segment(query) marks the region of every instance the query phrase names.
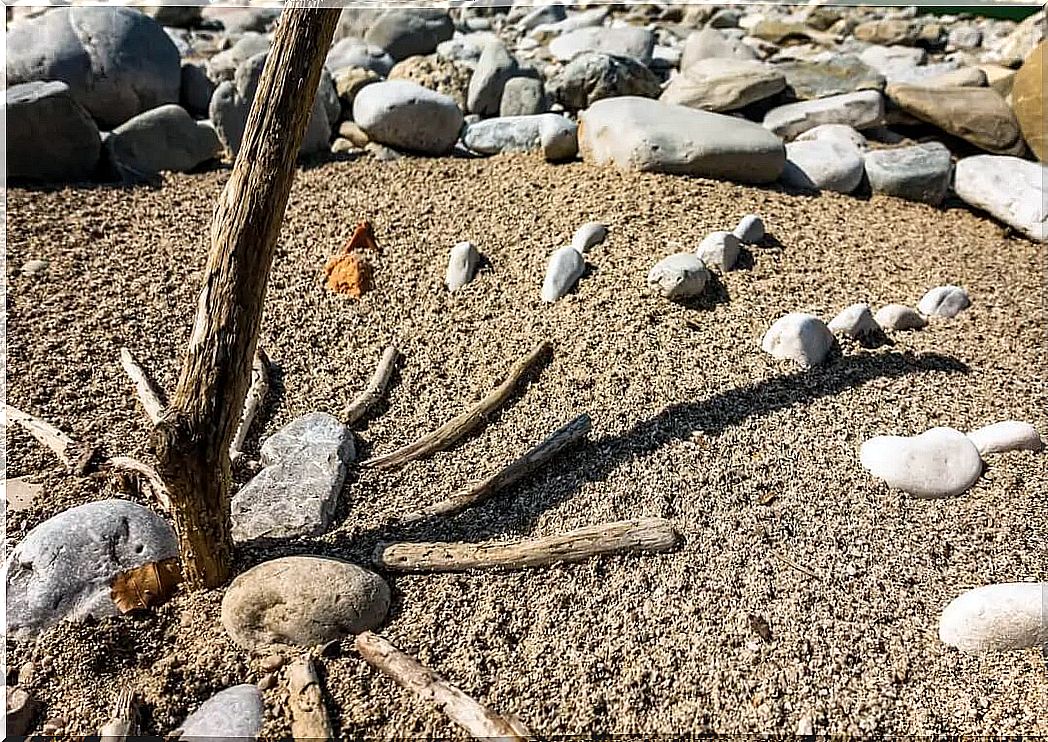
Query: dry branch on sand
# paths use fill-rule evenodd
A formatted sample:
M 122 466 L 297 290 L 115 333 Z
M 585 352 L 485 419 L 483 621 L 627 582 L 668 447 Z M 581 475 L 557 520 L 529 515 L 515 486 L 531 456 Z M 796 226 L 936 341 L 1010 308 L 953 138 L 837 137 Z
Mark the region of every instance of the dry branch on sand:
M 399 449 L 363 462 L 361 466 L 382 469 L 394 469 L 412 461 L 423 458 L 451 447 L 483 424 L 489 417 L 506 403 L 522 379 L 535 367 L 551 348 L 549 342 L 541 341 L 528 354 L 513 365 L 504 381 L 473 406 L 438 429 Z
M 497 568 L 514 569 L 545 566 L 560 562 L 575 562 L 599 555 L 626 553 L 664 552 L 674 548 L 680 536 L 670 521 L 656 518 L 644 518 L 585 527 L 557 535 L 535 539 L 474 544 L 470 543 L 401 543 L 379 544 L 373 556 L 374 564 L 392 571 L 425 571 L 442 572 Z
M 473 737 L 479 739 L 516 740 L 530 739 L 531 734 L 521 721 L 514 717 L 504 718 L 470 697 L 410 656 L 402 652 L 381 636 L 370 632 L 363 632 L 356 637 L 355 646 L 365 660 L 374 667 L 391 677 L 397 684 L 437 707 L 441 711 Z
M 291 715 L 291 733 L 294 740 L 314 740 L 318 742 L 333 739 L 334 735 L 324 704 L 320 682 L 312 661 L 307 657 L 303 657 L 290 665 L 287 670 L 287 682 Z
M 133 458 L 122 456 L 115 456 L 109 458 L 98 467 L 100 471 L 132 480 L 135 490 L 145 496 L 151 496 L 168 512 L 171 507 L 171 502 L 167 489 L 159 475 L 153 468 Z
M 230 458 L 232 463 L 236 464 L 243 456 L 242 449 L 254 420 L 264 401 L 269 389 L 269 359 L 262 348 L 258 347 L 253 361 L 250 386 L 245 399 L 239 426 L 230 445 Z
M 3 424 L 5 428 L 12 423 L 18 424 L 49 449 L 68 467 L 74 467 L 81 448 L 76 444 L 74 440 L 62 431 L 44 420 L 24 412 L 5 403 Z
M 155 425 L 160 420 L 165 407 L 161 392 L 131 352 L 126 348 L 120 348 L 120 359 L 121 365 L 135 386 L 136 393 L 151 423 Z
M 400 355 L 399 351 L 391 345 L 384 350 L 377 366 L 365 390 L 355 397 L 345 409 L 342 416 L 344 424 L 351 426 L 362 418 L 374 404 L 380 400 L 387 388 Z

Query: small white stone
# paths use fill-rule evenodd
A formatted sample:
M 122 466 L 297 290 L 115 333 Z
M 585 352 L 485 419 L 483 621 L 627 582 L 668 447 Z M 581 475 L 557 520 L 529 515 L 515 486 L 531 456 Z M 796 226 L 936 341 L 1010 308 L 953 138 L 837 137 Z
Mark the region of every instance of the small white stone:
M 763 221 L 759 216 L 751 214 L 743 217 L 734 230 L 732 234 L 745 244 L 755 244 L 760 242 L 765 236 L 765 227 Z
M 951 285 L 947 285 L 934 288 L 927 292 L 919 302 L 917 308 L 924 315 L 951 318 L 970 306 L 971 303 L 967 294 L 962 288 Z
M 585 262 L 581 252 L 570 246 L 566 246 L 555 251 L 550 259 L 541 292 L 541 297 L 544 302 L 554 302 L 562 297 L 572 289 L 585 270 Z
M 1048 583 L 1021 582 L 996 584 L 975 588 L 957 597 L 943 610 L 939 625 L 939 638 L 945 643 L 970 654 L 1024 649 L 1048 644 Z
M 647 282 L 650 289 L 662 297 L 673 301 L 692 298 L 701 295 L 710 277 L 709 272 L 702 260 L 692 253 L 682 253 L 671 255 L 659 261 L 648 273 Z
M 727 271 L 733 268 L 738 258 L 742 245 L 740 238 L 731 232 L 723 231 L 717 231 L 708 235 L 702 242 L 697 250 L 697 254 L 707 266 L 713 266 L 722 271 Z
M 810 716 L 803 716 L 798 721 L 796 729 L 796 735 L 800 737 L 814 736 L 814 725 Z
M 765 334 L 761 344 L 762 350 L 781 360 L 791 360 L 806 368 L 817 365 L 823 361 L 835 344 L 835 338 L 823 321 L 813 315 L 801 313 L 790 313 L 777 320 Z
M 983 427 L 969 433 L 968 436 L 982 455 L 1020 450 L 1041 451 L 1044 447 L 1044 442 L 1036 428 L 1027 423 L 1018 421 L 1004 421 Z
M 571 247 L 583 254 L 588 249 L 602 243 L 606 239 L 607 233 L 607 227 L 602 223 L 593 221 L 585 223 L 578 228 L 574 234 L 571 241 Z
M 842 310 L 828 325 L 829 329 L 835 334 L 843 334 L 854 339 L 858 339 L 872 335 L 882 330 L 874 318 L 869 305 L 864 303 L 856 303 Z
M 874 476 L 884 481 L 890 486 L 918 497 L 931 498 L 960 495 L 974 485 L 982 473 L 982 459 L 974 443 L 964 434 L 952 428 L 934 428 L 916 436 L 877 436 L 863 443 L 860 449 L 861 465 Z
M 885 330 L 904 330 L 923 329 L 927 324 L 927 320 L 915 310 L 902 304 L 889 304 L 878 310 L 874 317 L 877 324 Z
M 34 259 L 26 261 L 22 266 L 21 269 L 22 274 L 29 276 L 42 274 L 49 268 L 49 262 L 45 260 Z
M 455 291 L 469 283 L 473 278 L 480 260 L 480 255 L 477 249 L 471 242 L 463 241 L 454 245 L 450 251 L 445 283 L 450 291 Z

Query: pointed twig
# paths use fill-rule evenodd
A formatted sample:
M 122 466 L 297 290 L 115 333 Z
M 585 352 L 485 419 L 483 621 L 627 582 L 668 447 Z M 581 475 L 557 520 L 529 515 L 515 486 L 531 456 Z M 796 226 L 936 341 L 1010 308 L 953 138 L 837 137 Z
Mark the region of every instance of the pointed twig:
M 422 665 L 412 657 L 402 652 L 380 635 L 366 631 L 356 636 L 355 645 L 365 661 L 390 677 L 399 685 L 425 701 L 435 706 L 475 739 L 519 740 L 530 739 L 530 733 L 519 719 L 502 717 L 449 683 L 436 673 Z
M 585 527 L 558 535 L 529 540 L 478 543 L 401 543 L 379 544 L 373 557 L 374 564 L 392 571 L 418 571 L 449 572 L 497 568 L 515 569 L 545 566 L 560 562 L 577 562 L 598 555 L 625 553 L 665 552 L 675 547 L 679 537 L 672 523 L 664 519 L 644 518 Z
M 343 414 L 343 421 L 347 426 L 351 426 L 363 417 L 368 411 L 382 396 L 385 392 L 392 375 L 400 354 L 393 345 L 386 347 L 372 376 L 365 390 L 358 395 L 346 408 Z
M 252 366 L 252 375 L 249 389 L 245 398 L 241 420 L 238 428 L 230 445 L 230 458 L 232 463 L 237 463 L 243 455 L 242 449 L 254 420 L 264 401 L 269 388 L 269 360 L 263 349 L 259 346 L 256 351 Z
M 137 490 L 143 494 L 150 494 L 161 506 L 166 511 L 170 511 L 171 504 L 167 489 L 157 472 L 151 467 L 133 458 L 122 456 L 116 456 L 108 459 L 99 466 L 100 470 L 116 474 L 130 476 L 135 482 Z
M 416 522 L 432 516 L 447 516 L 456 514 L 489 498 L 500 490 L 513 484 L 529 475 L 566 448 L 584 438 L 591 430 L 591 418 L 583 413 L 559 429 L 546 439 L 496 473 L 467 487 L 446 500 L 402 516 L 399 523 L 406 524 Z
M 4 427 L 8 426 L 11 422 L 18 424 L 49 449 L 68 467 L 72 467 L 76 462 L 76 458 L 79 454 L 78 445 L 65 433 L 49 423 L 41 419 L 17 409 L 10 405 L 4 404 Z
M 312 661 L 306 656 L 292 663 L 287 670 L 287 682 L 289 694 L 289 704 L 292 716 L 291 733 L 294 740 L 314 740 L 318 742 L 334 739 L 334 734 L 323 702 L 321 685 Z
M 165 405 L 162 400 L 161 393 L 134 356 L 127 348 L 120 348 L 120 361 L 123 368 L 134 384 L 137 395 L 151 422 L 155 425 L 160 419 L 163 413 Z
M 508 400 L 519 383 L 550 349 L 550 344 L 545 341 L 538 343 L 524 358 L 517 361 L 510 370 L 505 380 L 476 404 L 438 429 L 406 446 L 386 454 L 365 461 L 360 466 L 384 469 L 393 469 L 415 460 L 423 458 L 450 447 L 464 438 L 481 425 Z
M 118 693 L 114 706 L 114 710 L 111 718 L 100 730 L 100 742 L 123 742 L 128 739 L 137 738 L 138 732 L 134 692 L 130 687 L 124 686 Z

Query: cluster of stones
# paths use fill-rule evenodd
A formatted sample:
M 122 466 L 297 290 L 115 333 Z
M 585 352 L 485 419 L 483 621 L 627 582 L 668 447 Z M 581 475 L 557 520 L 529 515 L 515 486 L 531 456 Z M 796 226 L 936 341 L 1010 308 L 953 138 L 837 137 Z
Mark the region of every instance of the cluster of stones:
M 939 206 L 951 192 L 1036 240 L 1045 240 L 1045 156 L 1044 13 L 1037 13 L 1021 23 L 957 16 L 919 16 L 914 8 L 833 8 L 822 5 L 736 7 L 643 5 L 627 11 L 601 7 L 575 11 L 557 3 L 495 7 L 477 1 L 452 9 L 345 9 L 329 53 L 302 147 L 303 154 L 367 149 L 382 160 L 407 152 L 434 155 L 539 151 L 549 160 L 583 159 L 597 165 L 850 193 L 866 190 Z M 191 170 L 225 152 L 236 154 L 280 10 L 259 8 L 73 7 L 20 17 L 11 25 L 7 55 L 10 176 L 46 180 L 73 180 L 112 174 L 131 178 L 164 170 Z M 937 133 L 937 141 L 910 141 L 906 132 Z

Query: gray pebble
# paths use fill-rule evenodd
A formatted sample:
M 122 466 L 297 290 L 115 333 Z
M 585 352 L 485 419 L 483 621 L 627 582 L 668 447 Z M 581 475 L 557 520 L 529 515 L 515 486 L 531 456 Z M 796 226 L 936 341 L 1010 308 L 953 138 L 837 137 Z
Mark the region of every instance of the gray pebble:
M 571 246 L 567 246 L 557 249 L 550 258 L 546 274 L 541 291 L 541 297 L 543 301 L 549 303 L 557 301 L 572 289 L 585 270 L 585 262 L 581 252 Z
M 723 231 L 717 231 L 708 235 L 702 242 L 697 250 L 697 254 L 707 266 L 713 266 L 722 271 L 727 271 L 732 269 L 736 263 L 741 250 L 742 244 L 739 238 L 731 232 Z
M 255 685 L 243 684 L 228 688 L 216 694 L 202 704 L 186 718 L 176 731 L 181 740 L 200 739 L 209 742 L 231 742 L 256 739 L 262 726 L 264 708 L 261 694 Z
M 756 244 L 762 241 L 765 235 L 765 227 L 763 221 L 759 216 L 750 214 L 743 217 L 733 231 L 734 236 L 740 240 L 743 244 Z
M 927 292 L 919 302 L 917 308 L 923 315 L 950 318 L 954 317 L 962 311 L 970 306 L 971 302 L 966 292 L 962 288 L 951 285 L 947 285 L 934 288 Z
M 782 317 L 771 326 L 763 338 L 761 344 L 762 350 L 781 360 L 790 360 L 805 368 L 820 364 L 825 359 L 836 343 L 835 338 L 826 325 L 819 318 L 809 314 L 799 313 L 791 313 Z
M 860 339 L 878 333 L 881 329 L 874 318 L 869 305 L 864 303 L 856 303 L 842 310 L 828 325 L 829 329 L 835 334 L 842 334 L 855 339 Z
M 927 320 L 911 307 L 899 304 L 889 304 L 878 310 L 874 316 L 876 323 L 885 330 L 912 330 L 923 329 L 927 324 Z
M 480 261 L 480 254 L 472 242 L 462 241 L 453 246 L 450 252 L 445 282 L 447 288 L 451 291 L 456 291 L 472 281 Z
M 650 289 L 661 297 L 674 301 L 692 298 L 702 294 L 710 277 L 709 272 L 702 260 L 692 253 L 681 252 L 663 258 L 649 271 L 647 282 Z

